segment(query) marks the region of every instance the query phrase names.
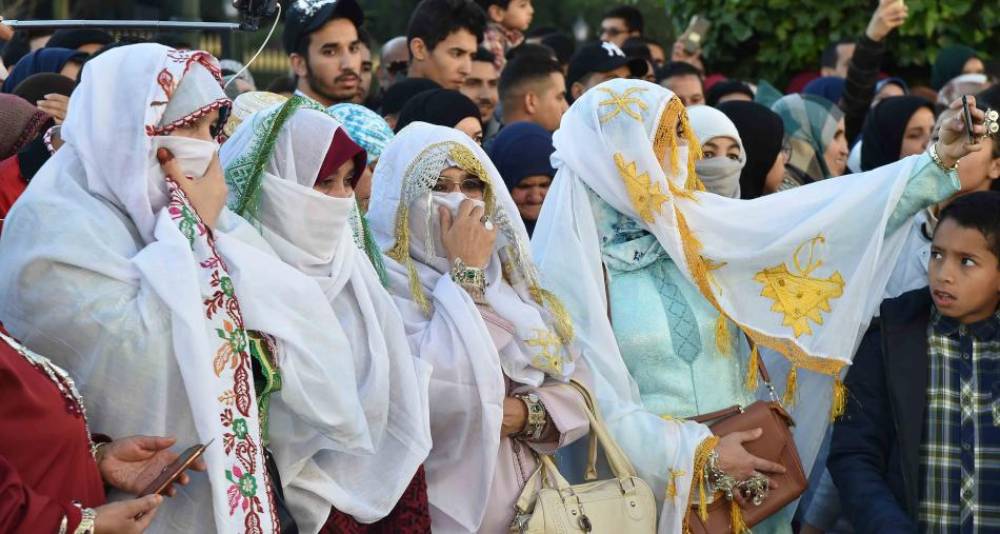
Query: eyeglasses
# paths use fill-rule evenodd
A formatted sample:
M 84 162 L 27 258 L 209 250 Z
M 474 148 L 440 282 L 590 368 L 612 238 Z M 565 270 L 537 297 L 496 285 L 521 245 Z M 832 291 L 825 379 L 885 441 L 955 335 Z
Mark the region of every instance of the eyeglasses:
M 601 33 L 613 38 L 626 32 L 619 28 L 611 27 L 607 28 L 601 27 Z
M 443 192 L 445 193 L 460 192 L 467 195 L 474 194 L 481 194 L 485 192 L 486 188 L 486 184 L 483 180 L 476 178 L 465 178 L 460 183 L 444 176 L 440 176 L 433 188 L 433 192 Z

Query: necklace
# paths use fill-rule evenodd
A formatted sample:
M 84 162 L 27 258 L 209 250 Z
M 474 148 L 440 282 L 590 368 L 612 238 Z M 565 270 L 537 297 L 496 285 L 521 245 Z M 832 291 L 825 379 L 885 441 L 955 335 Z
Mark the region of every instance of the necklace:
M 0 338 L 35 367 L 42 372 L 56 385 L 66 402 L 67 411 L 74 416 L 82 418 L 88 439 L 92 455 L 96 453 L 87 421 L 86 408 L 73 380 L 64 370 L 54 364 L 47 358 L 31 351 L 18 342 L 0 332 Z

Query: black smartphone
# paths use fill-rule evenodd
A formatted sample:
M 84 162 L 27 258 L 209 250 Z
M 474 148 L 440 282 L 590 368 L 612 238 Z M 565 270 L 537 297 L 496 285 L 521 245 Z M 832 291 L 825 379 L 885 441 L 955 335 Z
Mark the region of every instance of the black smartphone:
M 161 494 L 187 470 L 196 460 L 202 456 L 207 448 L 214 440 L 214 439 L 203 445 L 197 444 L 188 448 L 173 462 L 164 469 L 159 476 L 144 489 L 140 492 L 139 497 L 141 497 L 152 494 Z
M 973 124 L 968 97 L 969 96 L 963 95 L 962 98 L 963 115 L 969 143 L 974 144 L 977 142 L 973 131 Z

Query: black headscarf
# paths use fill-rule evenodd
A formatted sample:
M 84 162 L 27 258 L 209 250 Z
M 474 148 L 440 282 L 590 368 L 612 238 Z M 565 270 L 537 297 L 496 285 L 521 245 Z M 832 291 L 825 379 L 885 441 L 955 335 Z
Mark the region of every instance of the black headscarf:
M 718 105 L 718 109 L 724 113 L 735 125 L 743 142 L 748 160 L 741 173 L 740 180 L 741 199 L 750 199 L 762 196 L 766 177 L 772 167 L 781 150 L 784 136 L 784 125 L 780 116 L 761 104 L 743 101 L 728 101 Z
M 710 106 L 717 107 L 720 99 L 727 95 L 739 93 L 749 96 L 749 101 L 753 101 L 755 95 L 752 89 L 746 83 L 736 80 L 724 80 L 714 84 L 708 91 L 706 95 L 706 103 Z
M 56 73 L 46 72 L 31 75 L 18 84 L 11 92 L 33 104 L 40 100 L 44 99 L 45 95 L 54 93 L 66 96 L 70 96 L 76 85 L 75 81 L 65 76 Z
M 382 103 L 380 114 L 384 116 L 399 114 L 408 101 L 416 95 L 427 90 L 440 88 L 440 85 L 430 79 L 422 78 L 408 78 L 394 83 L 385 93 Z
M 102 30 L 81 28 L 79 29 L 64 29 L 56 30 L 45 46 L 45 48 L 59 48 L 76 49 L 83 45 L 92 44 L 108 45 L 114 41 L 112 35 Z
M 474 102 L 458 91 L 442 89 L 432 89 L 418 94 L 409 100 L 400 113 L 396 128 L 397 133 L 410 123 L 419 121 L 452 128 L 467 117 L 473 117 L 481 121 L 481 116 L 478 108 Z
M 933 105 L 925 99 L 913 96 L 899 96 L 884 99 L 869 113 L 862 131 L 861 166 L 862 170 L 866 171 L 898 161 L 900 157 L 901 147 L 907 124 L 913 115 L 922 107 L 934 112 Z
M 17 85 L 33 74 L 45 72 L 59 73 L 66 64 L 71 61 L 82 63 L 87 58 L 87 54 L 74 50 L 62 48 L 44 48 L 33 51 L 25 56 L 11 69 L 8 78 L 3 82 L 2 92 L 12 93 Z

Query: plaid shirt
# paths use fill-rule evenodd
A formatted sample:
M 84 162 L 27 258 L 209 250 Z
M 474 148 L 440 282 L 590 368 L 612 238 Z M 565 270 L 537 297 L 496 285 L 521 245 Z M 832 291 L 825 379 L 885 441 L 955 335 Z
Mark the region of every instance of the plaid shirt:
M 1000 312 L 983 321 L 970 325 L 962 325 L 952 318 L 943 317 L 935 308 L 928 331 L 929 357 L 928 405 L 921 448 L 921 487 L 919 519 L 922 532 L 975 533 L 1000 532 Z

